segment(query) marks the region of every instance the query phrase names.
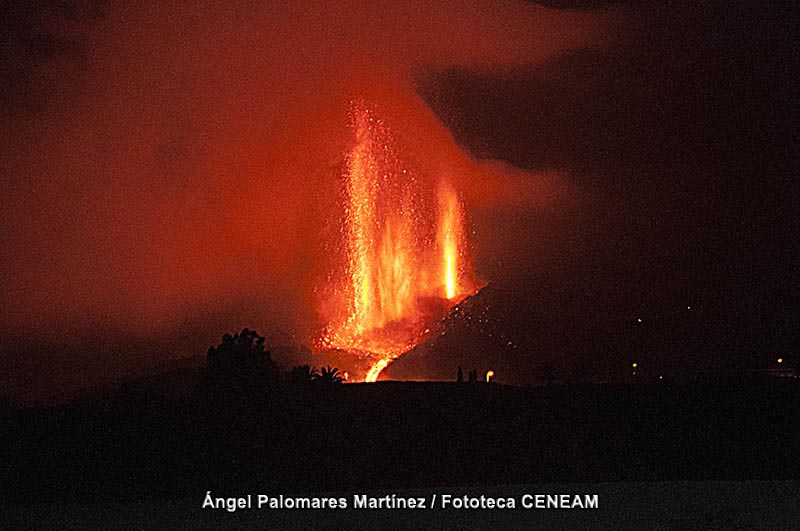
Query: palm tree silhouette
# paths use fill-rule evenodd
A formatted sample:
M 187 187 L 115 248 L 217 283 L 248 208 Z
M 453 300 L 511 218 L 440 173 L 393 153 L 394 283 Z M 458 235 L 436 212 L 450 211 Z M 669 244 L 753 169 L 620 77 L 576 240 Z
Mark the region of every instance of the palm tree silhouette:
M 317 377 L 316 376 L 316 380 L 321 382 L 325 384 L 341 384 L 343 381 L 343 377 L 339 373 L 339 368 L 333 368 L 329 365 L 326 366 L 321 368 Z

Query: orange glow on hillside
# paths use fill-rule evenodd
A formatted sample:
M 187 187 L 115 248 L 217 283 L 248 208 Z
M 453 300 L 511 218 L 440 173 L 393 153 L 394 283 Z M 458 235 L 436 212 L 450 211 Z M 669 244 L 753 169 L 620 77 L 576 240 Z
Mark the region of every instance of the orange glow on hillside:
M 404 165 L 397 153 L 396 141 L 384 122 L 368 104 L 358 103 L 353 106 L 352 120 L 355 142 L 348 155 L 344 176 L 344 216 L 340 233 L 342 240 L 339 251 L 346 264 L 341 278 L 330 279 L 334 285 L 325 309 L 327 324 L 321 342 L 324 347 L 346 351 L 369 363 L 364 380 L 375 381 L 381 372 L 393 359 L 417 345 L 424 337 L 430 320 L 471 293 L 474 288 L 465 248 L 464 211 L 454 183 L 439 177 L 431 181 L 427 175 L 418 175 Z

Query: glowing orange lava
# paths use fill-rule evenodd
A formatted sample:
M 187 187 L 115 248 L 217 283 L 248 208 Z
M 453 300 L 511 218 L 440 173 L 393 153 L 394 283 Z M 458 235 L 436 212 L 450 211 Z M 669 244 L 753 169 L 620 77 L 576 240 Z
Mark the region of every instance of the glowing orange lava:
M 417 345 L 427 333 L 430 321 L 474 291 L 473 276 L 467 259 L 464 224 L 464 210 L 453 182 L 443 176 L 429 176 L 413 172 L 402 163 L 394 139 L 385 123 L 368 104 L 361 102 L 353 105 L 352 124 L 356 141 L 348 155 L 344 178 L 344 221 L 341 228 L 341 252 L 347 263 L 342 278 L 334 278 L 324 314 L 328 322 L 321 342 L 326 347 L 346 351 L 366 362 L 365 381 L 375 381 L 381 372 L 393 359 Z
M 461 207 L 455 189 L 448 183 L 440 185 L 438 196 L 439 202 L 439 218 L 437 240 L 440 249 L 442 260 L 443 280 L 445 288 L 444 295 L 449 300 L 454 299 L 458 293 L 459 277 L 458 271 L 459 263 L 459 243 L 462 237 L 462 218 Z

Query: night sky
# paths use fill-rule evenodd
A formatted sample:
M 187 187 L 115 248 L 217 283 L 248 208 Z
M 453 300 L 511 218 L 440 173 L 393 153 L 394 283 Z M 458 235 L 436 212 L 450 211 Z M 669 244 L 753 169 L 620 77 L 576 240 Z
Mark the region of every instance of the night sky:
M 434 8 L 422 1 L 310 4 L 233 2 L 224 10 L 199 3 L 190 8 L 144 2 L 46 1 L 2 4 L 2 181 L 0 327 L 1 382 L 7 393 L 34 396 L 87 385 L 204 352 L 223 332 L 255 326 L 274 345 L 306 342 L 316 328 L 315 285 L 324 274 L 334 188 L 350 141 L 346 127 L 347 102 L 357 93 L 389 109 L 420 165 L 457 173 L 472 221 L 475 267 L 493 290 L 483 297 L 492 304 L 497 331 L 516 345 L 502 354 L 508 381 L 524 383 L 541 360 L 587 359 L 612 371 L 637 358 L 662 368 L 765 368 L 779 356 L 794 365 L 798 348 L 797 171 L 795 10 L 756 2 L 544 2 L 557 10 L 524 3 L 447 2 Z

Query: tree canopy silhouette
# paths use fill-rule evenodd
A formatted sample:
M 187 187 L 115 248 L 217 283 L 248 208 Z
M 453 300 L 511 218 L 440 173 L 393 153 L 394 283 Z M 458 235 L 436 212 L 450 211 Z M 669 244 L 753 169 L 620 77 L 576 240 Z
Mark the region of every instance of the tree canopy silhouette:
M 207 356 L 207 365 L 210 372 L 217 374 L 225 373 L 238 374 L 270 374 L 276 370 L 277 366 L 272 359 L 269 351 L 265 349 L 265 338 L 259 335 L 257 331 L 244 328 L 240 333 L 228 334 L 224 335 L 220 344 L 214 347 L 209 348 Z

